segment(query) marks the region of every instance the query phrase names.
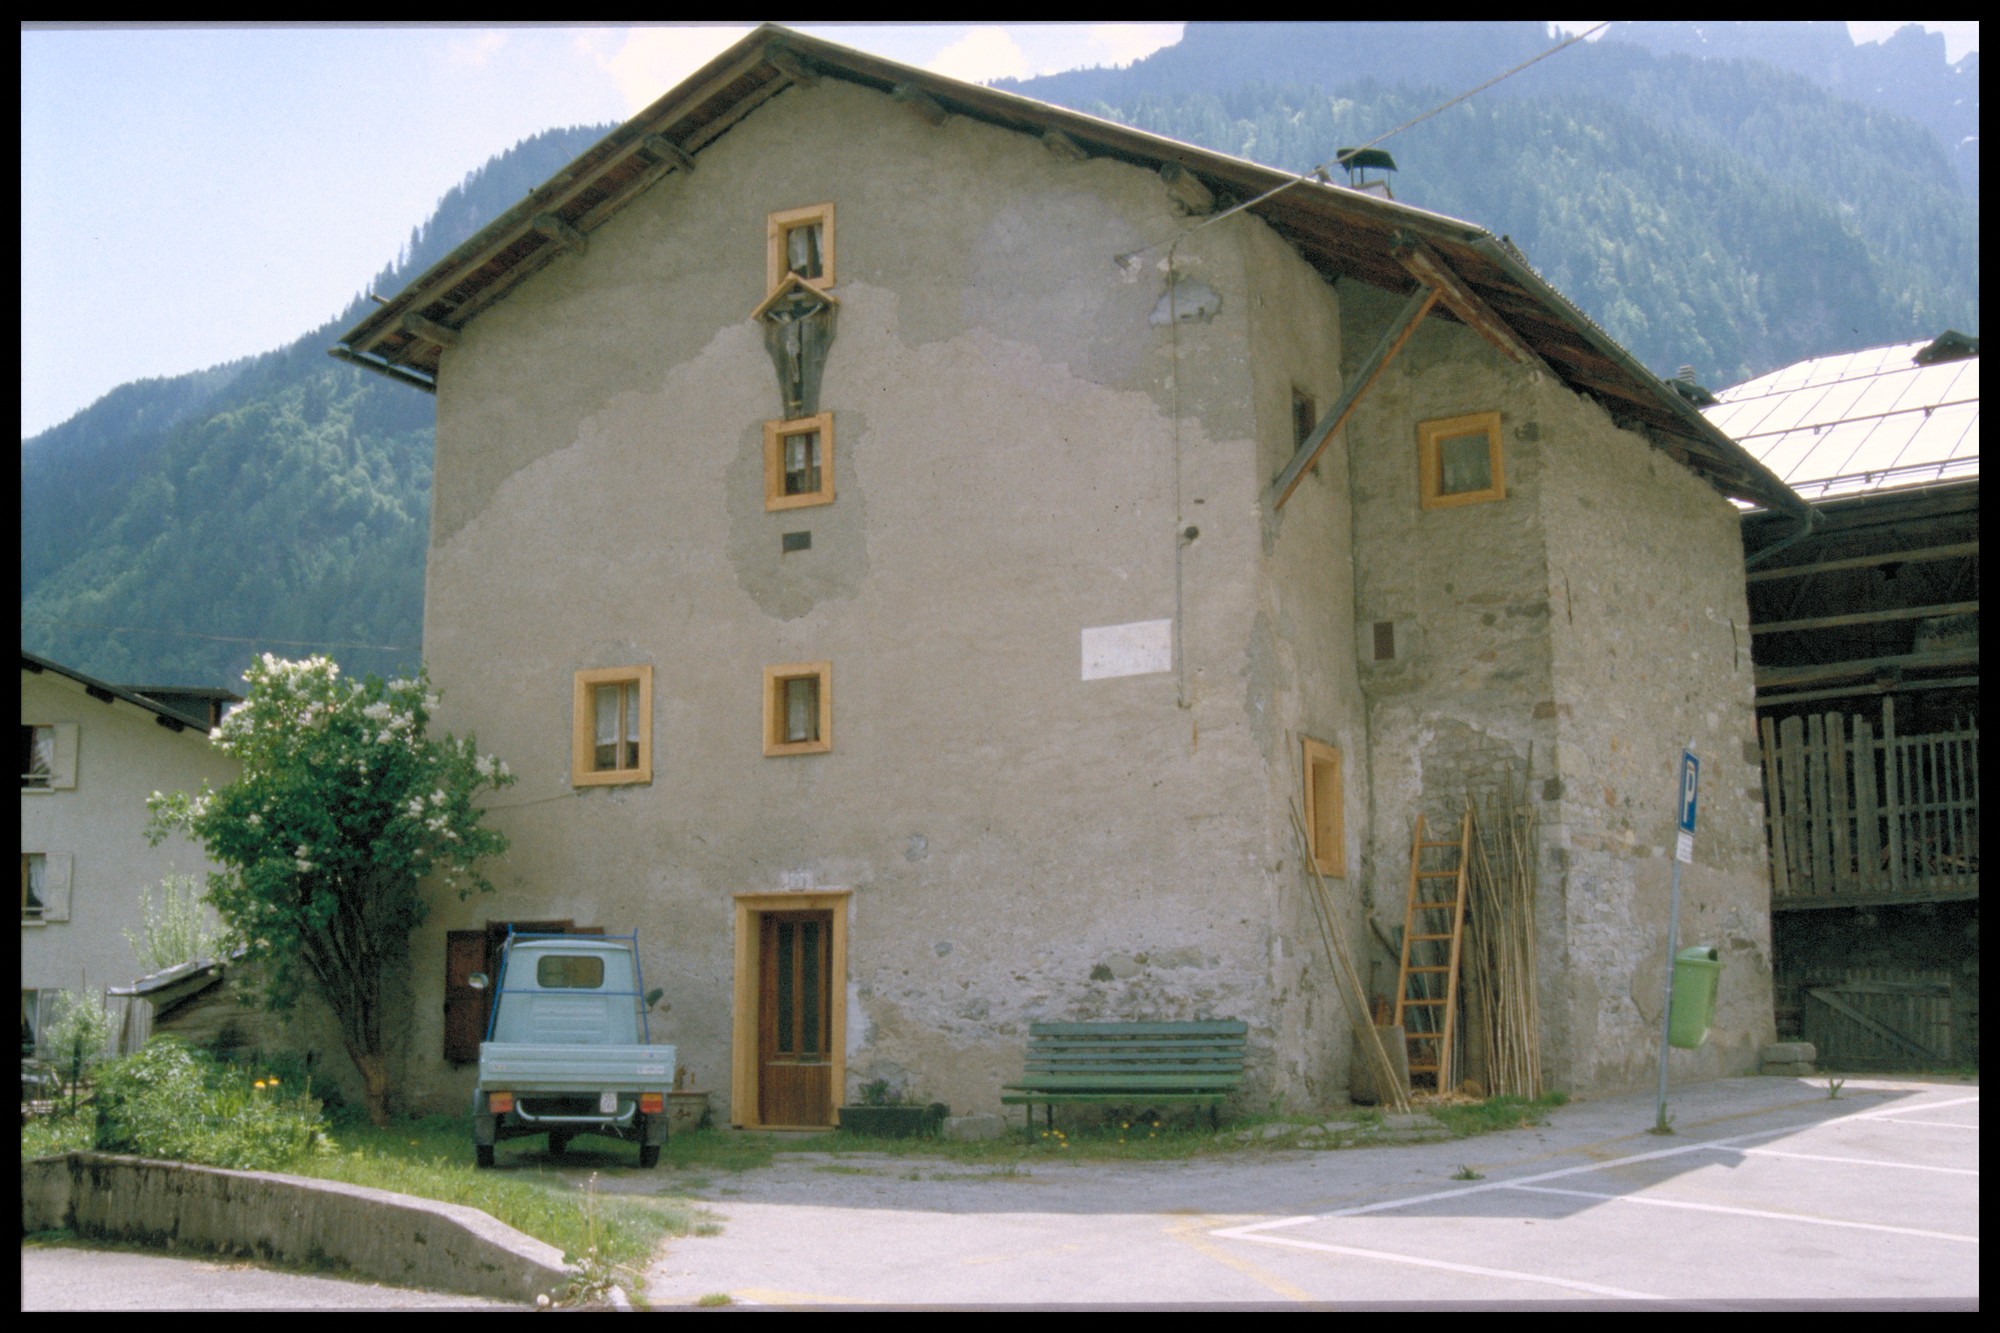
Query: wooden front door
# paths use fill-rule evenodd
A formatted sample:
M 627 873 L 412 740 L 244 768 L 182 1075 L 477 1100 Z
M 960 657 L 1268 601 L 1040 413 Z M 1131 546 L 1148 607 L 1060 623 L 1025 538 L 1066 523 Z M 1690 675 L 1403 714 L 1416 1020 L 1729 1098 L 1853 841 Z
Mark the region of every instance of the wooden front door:
M 831 953 L 832 915 L 831 911 L 767 912 L 759 916 L 758 1119 L 760 1124 L 783 1126 L 821 1126 L 833 1124 L 831 1036 Z

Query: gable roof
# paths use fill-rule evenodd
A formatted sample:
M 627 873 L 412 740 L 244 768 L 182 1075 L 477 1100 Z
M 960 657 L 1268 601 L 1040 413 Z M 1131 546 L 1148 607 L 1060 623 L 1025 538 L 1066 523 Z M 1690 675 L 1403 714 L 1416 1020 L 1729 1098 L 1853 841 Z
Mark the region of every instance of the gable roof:
M 204 741 L 209 740 L 210 722 L 204 718 L 141 695 L 128 688 L 111 685 L 23 649 L 21 655 L 23 671 L 33 674 L 52 673 L 82 688 L 87 694 L 106 704 L 121 701 L 151 714 L 160 725 L 174 732 L 191 731 Z M 225 691 L 204 691 L 191 691 L 207 696 L 213 694 L 232 701 L 240 697 Z
M 471 318 L 565 250 L 587 246 L 589 233 L 663 176 L 681 171 L 698 175 L 698 154 L 761 104 L 791 87 L 832 78 L 892 95 L 929 120 L 957 114 L 1039 138 L 1059 155 L 1104 157 L 1187 180 L 1222 203 L 1239 199 L 1331 282 L 1346 278 L 1402 295 L 1419 284 L 1403 256 L 1414 242 L 1440 261 L 1516 341 L 1575 391 L 1589 396 L 1728 497 L 1801 514 L 1806 506 L 1776 476 L 1713 425 L 1531 269 L 1513 245 L 1474 225 L 1349 188 L 1303 177 L 1008 93 L 940 76 L 771 25 L 760 27 L 584 153 L 342 336 L 331 354 L 433 392 L 443 351 Z
M 1706 416 L 1806 498 L 1815 501 L 1978 476 L 1979 428 L 1979 361 L 1976 348 L 1947 360 L 1918 360 L 1946 340 L 1939 339 L 1808 359 L 1718 393 Z

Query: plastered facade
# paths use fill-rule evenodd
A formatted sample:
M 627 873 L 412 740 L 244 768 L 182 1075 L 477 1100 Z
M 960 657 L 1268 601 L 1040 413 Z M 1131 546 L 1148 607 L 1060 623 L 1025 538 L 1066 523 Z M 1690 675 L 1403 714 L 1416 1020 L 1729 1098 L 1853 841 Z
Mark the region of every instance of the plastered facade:
M 443 893 L 417 939 L 405 1087 L 420 1105 L 462 1106 L 472 1075 L 441 1060 L 445 933 L 507 920 L 560 918 L 639 934 L 647 985 L 666 991 L 655 1020 L 726 1118 L 738 1043 L 736 904 L 742 894 L 830 895 L 846 926 L 844 1088 L 881 1078 L 958 1110 L 997 1110 L 1035 1019 L 1241 1017 L 1251 1025 L 1250 1103 L 1325 1106 L 1345 1093 L 1349 1028 L 1319 944 L 1292 815 L 1304 736 L 1341 751 L 1347 875 L 1331 885 L 1350 940 L 1362 939 L 1370 895 L 1401 903 L 1397 823 L 1423 783 L 1403 744 L 1450 745 L 1457 734 L 1557 744 L 1555 676 L 1544 507 L 1530 463 L 1520 501 L 1461 516 L 1496 545 L 1468 557 L 1467 591 L 1430 602 L 1418 525 L 1383 521 L 1403 418 L 1449 396 L 1483 346 L 1433 320 L 1412 345 L 1398 379 L 1274 515 L 1265 489 L 1293 452 L 1293 390 L 1330 405 L 1387 314 L 1329 285 L 1259 221 L 1241 214 L 1121 266 L 1112 257 L 1170 239 L 1187 225 L 1155 174 L 1110 160 L 1061 161 L 1033 138 L 957 117 L 932 127 L 884 95 L 831 81 L 784 91 L 591 233 L 588 253 L 566 255 L 470 322 L 442 365 L 424 644 L 446 729 L 476 735 L 521 778 L 490 807 L 513 849 L 489 869 L 497 892 L 462 903 Z M 751 313 L 764 296 L 766 216 L 829 201 L 836 207 L 838 324 L 817 406 L 835 421 L 835 503 L 769 514 L 763 507 L 763 423 L 781 412 L 776 376 Z M 652 782 L 572 789 L 570 697 L 579 670 L 652 667 Z M 1356 659 L 1360 623 L 1390 604 L 1437 643 L 1495 616 L 1499 655 L 1405 682 L 1371 681 Z M 831 663 L 831 750 L 767 758 L 759 743 L 763 668 Z M 1171 669 L 1085 679 L 1084 631 L 1162 621 L 1172 625 Z M 1514 431 L 1528 423 L 1513 403 L 1570 398 L 1494 372 Z
M 132 981 L 140 969 L 125 933 L 139 934 L 144 922 L 143 897 L 170 874 L 203 876 L 212 868 L 200 847 L 176 835 L 155 848 L 146 842 L 147 799 L 153 791 L 198 790 L 204 782 L 218 788 L 234 778 L 235 763 L 215 750 L 204 733 L 192 729 L 174 732 L 158 724 L 154 713 L 114 696 L 108 703 L 86 693 L 84 685 L 52 671 L 22 671 L 21 710 L 23 726 L 75 725 L 74 786 L 22 791 L 21 853 L 44 855 L 51 877 L 66 877 L 67 914 L 53 903 L 42 920 L 22 920 L 21 988 L 41 993 L 85 989 L 97 992 Z

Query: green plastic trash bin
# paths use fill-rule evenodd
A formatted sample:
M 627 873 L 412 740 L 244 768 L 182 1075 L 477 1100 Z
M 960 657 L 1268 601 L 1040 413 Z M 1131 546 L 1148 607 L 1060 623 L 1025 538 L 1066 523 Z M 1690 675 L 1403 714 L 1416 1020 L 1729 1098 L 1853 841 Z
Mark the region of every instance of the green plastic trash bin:
M 1721 968 L 1718 951 L 1713 946 L 1697 946 L 1680 951 L 1675 958 L 1669 1030 L 1669 1044 L 1682 1049 L 1695 1049 L 1702 1045 L 1712 1022 Z

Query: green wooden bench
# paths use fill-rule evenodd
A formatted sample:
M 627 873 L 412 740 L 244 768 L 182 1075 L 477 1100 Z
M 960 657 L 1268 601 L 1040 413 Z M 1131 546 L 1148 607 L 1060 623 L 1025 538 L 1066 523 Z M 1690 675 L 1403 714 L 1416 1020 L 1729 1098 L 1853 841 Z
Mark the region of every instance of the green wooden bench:
M 1032 1023 L 1022 1080 L 1003 1086 L 1003 1105 L 1026 1104 L 1029 1130 L 1035 1103 L 1045 1105 L 1045 1123 L 1053 1128 L 1053 1105 L 1082 1103 L 1155 1104 L 1172 1102 L 1209 1104 L 1212 1127 L 1218 1123 L 1216 1106 L 1242 1085 L 1247 1024 L 1239 1019 L 1179 1022 L 1118 1022 Z

